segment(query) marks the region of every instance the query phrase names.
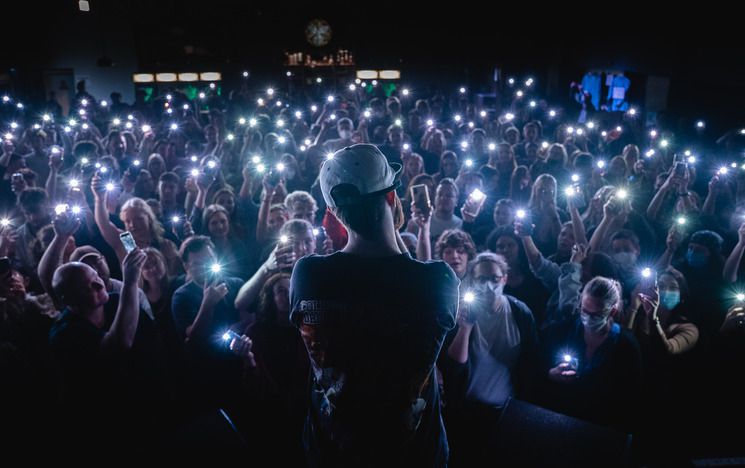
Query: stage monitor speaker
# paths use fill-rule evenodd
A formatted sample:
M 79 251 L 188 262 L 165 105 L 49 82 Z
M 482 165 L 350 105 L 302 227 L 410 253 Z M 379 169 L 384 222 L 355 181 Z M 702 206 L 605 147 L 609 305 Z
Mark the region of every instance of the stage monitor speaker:
M 487 444 L 487 451 L 484 455 L 484 460 L 494 460 L 487 466 L 540 466 L 544 467 L 613 466 L 629 466 L 631 456 L 631 436 L 614 430 L 553 412 L 523 401 L 511 399 L 504 409 L 493 433 L 494 443 Z

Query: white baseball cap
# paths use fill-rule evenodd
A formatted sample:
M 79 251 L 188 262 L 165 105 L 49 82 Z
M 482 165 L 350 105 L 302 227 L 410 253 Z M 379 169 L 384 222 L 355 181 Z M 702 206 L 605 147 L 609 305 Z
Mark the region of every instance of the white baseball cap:
M 396 189 L 400 185 L 399 176 L 401 169 L 401 165 L 396 163 L 389 163 L 384 155 L 375 145 L 367 144 L 356 144 L 337 151 L 333 156 L 325 161 L 320 172 L 320 185 L 324 199 L 328 207 L 334 207 L 358 204 L 368 198 L 390 192 Z

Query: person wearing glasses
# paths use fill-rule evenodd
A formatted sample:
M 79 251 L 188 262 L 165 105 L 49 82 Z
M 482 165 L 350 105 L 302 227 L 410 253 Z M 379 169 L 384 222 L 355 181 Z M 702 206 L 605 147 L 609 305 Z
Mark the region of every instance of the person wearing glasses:
M 536 381 L 539 358 L 537 328 L 532 312 L 523 302 L 503 292 L 509 272 L 509 266 L 503 256 L 490 252 L 485 252 L 476 256 L 470 265 L 463 296 L 469 293 L 473 295 L 473 301 L 469 303 L 470 297 L 461 303 L 457 321 L 457 328 L 451 333 L 447 352 L 439 362 L 443 373 L 447 403 L 446 423 L 453 446 L 453 456 L 480 453 L 477 449 L 487 443 L 490 425 L 496 421 L 501 410 L 511 397 L 527 398 Z M 471 460 L 462 460 L 466 467 Z

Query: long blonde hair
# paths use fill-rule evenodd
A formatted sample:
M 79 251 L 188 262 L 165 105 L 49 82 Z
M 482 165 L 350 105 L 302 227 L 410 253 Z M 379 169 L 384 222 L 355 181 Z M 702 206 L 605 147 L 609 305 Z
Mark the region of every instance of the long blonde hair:
M 124 214 L 124 213 L 130 210 L 139 210 L 145 213 L 145 214 L 148 219 L 150 227 L 151 242 L 154 242 L 154 246 L 161 246 L 163 243 L 164 229 L 156 217 L 150 206 L 142 198 L 134 197 L 127 200 L 123 205 L 120 211 L 120 219 Z

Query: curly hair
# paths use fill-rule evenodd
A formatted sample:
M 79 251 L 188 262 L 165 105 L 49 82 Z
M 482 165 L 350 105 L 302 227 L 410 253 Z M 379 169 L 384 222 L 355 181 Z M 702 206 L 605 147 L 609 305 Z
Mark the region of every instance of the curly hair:
M 459 229 L 450 229 L 443 232 L 438 239 L 435 245 L 435 258 L 442 258 L 442 254 L 445 248 L 463 248 L 467 253 L 469 261 L 473 259 L 476 255 L 476 250 L 474 242 L 469 234 Z

